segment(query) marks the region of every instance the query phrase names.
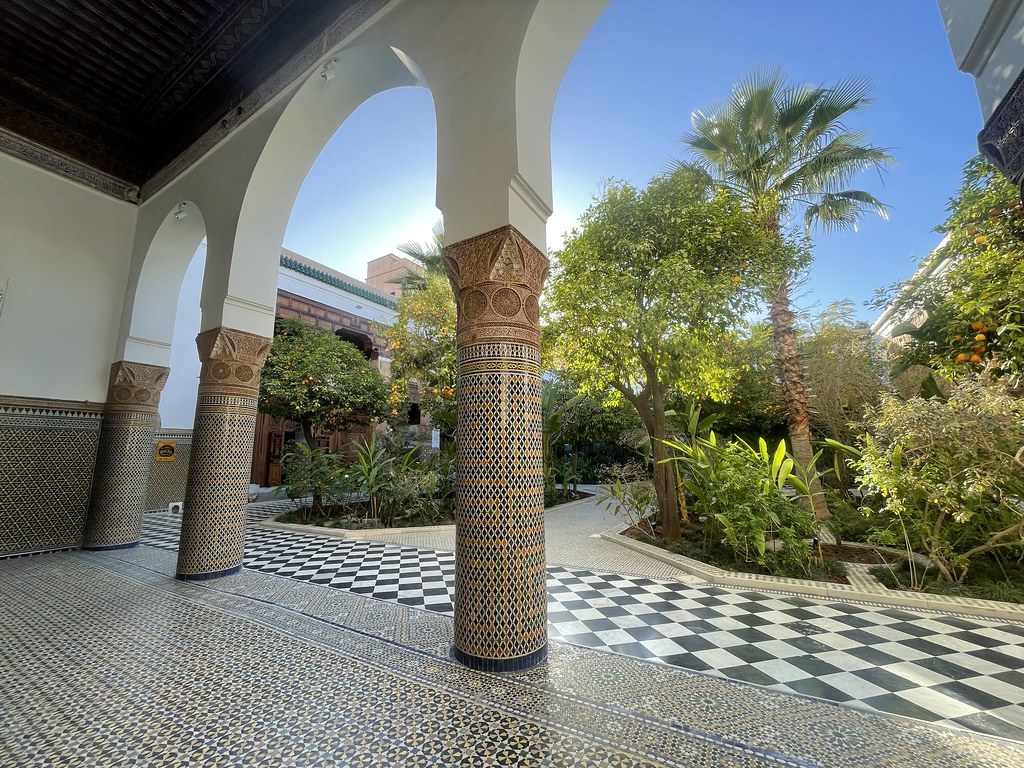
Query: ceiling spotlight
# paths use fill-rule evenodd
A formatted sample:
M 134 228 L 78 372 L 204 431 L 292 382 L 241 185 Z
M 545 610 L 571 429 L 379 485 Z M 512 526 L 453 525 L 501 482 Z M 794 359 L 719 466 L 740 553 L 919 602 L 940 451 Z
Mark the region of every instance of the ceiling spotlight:
M 324 64 L 320 74 L 321 78 L 325 81 L 330 81 L 334 76 L 333 65 L 338 63 L 339 59 L 335 57 Z
M 182 201 L 178 206 L 173 215 L 178 222 L 187 217 L 188 213 L 186 209 L 187 203 Z

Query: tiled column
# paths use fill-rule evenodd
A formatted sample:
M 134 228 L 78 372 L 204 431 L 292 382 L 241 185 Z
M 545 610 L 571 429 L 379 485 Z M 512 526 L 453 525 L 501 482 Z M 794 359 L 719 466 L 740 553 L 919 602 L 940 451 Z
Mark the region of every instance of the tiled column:
M 199 334 L 197 344 L 202 365 L 194 425 L 177 566 L 177 578 L 187 580 L 209 579 L 234 573 L 241 568 L 244 551 L 245 515 L 256 419 L 260 372 L 270 348 L 272 339 L 220 326 Z
M 454 657 L 469 667 L 491 671 L 522 670 L 545 660 L 547 647 L 546 572 L 544 530 L 539 311 L 538 300 L 548 265 L 547 257 L 510 225 L 445 247 L 444 259 L 458 302 L 457 369 L 457 500 Z
M 99 446 L 88 515 L 83 538 L 83 547 L 92 551 L 132 547 L 138 543 L 148 479 L 153 461 L 153 436 L 159 425 L 159 399 L 169 372 L 169 368 L 119 360 L 111 366 L 107 400 L 103 415 Z

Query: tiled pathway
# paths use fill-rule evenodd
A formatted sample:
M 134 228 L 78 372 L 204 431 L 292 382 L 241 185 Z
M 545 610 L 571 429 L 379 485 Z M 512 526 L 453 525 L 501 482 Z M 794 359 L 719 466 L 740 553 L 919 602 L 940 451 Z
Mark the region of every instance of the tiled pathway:
M 1024 742 L 1024 625 L 792 596 L 777 596 L 742 590 L 556 567 L 548 569 L 550 636 L 578 645 L 820 698 L 858 708 L 956 726 Z M 454 560 L 452 553 L 370 542 L 340 539 L 251 525 L 247 535 L 247 568 L 450 615 Z M 143 534 L 146 544 L 175 550 L 179 521 L 165 513 L 148 514 Z M 268 514 L 263 506 L 251 508 L 250 521 L 255 522 Z
M 107 553 L 65 553 L 0 561 L 0 609 L 4 618 L 0 658 L 0 765 L 111 768 L 118 766 L 303 766 L 494 766 L 602 768 L 845 768 L 852 765 L 879 768 L 1018 768 L 1024 761 L 1022 746 L 962 732 L 868 714 L 677 669 L 561 643 L 553 643 L 548 663 L 522 674 L 494 675 L 470 671 L 448 659 L 452 621 L 441 615 L 252 570 L 208 583 L 175 582 L 173 552 L 147 546 Z

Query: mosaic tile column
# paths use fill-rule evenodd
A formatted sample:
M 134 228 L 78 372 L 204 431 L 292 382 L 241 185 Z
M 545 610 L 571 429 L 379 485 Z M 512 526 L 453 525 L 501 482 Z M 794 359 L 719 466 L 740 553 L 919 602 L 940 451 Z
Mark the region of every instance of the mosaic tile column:
M 160 395 L 169 374 L 169 368 L 120 360 L 111 367 L 107 399 L 103 415 L 99 446 L 88 515 L 83 538 L 83 548 L 91 550 L 102 550 L 128 548 L 138 544 L 147 486 L 152 464 L 153 437 L 160 424 L 158 408 Z
M 220 326 L 199 334 L 197 344 L 202 364 L 185 495 L 176 577 L 185 580 L 211 579 L 237 572 L 241 568 L 244 552 L 245 514 L 256 421 L 260 371 L 270 349 L 272 339 Z
M 539 297 L 549 260 L 514 228 L 507 226 L 446 247 L 443 256 L 458 304 L 457 365 L 458 395 L 454 657 L 469 667 L 492 671 L 522 670 L 545 660 L 547 648 L 546 573 L 544 531 L 539 309 Z

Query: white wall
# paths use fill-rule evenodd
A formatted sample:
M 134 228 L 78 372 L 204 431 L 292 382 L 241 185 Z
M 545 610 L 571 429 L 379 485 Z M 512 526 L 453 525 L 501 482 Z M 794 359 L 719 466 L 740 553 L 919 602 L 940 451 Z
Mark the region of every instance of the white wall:
M 192 429 L 194 420 L 201 366 L 195 341 L 201 326 L 200 300 L 206 260 L 206 245 L 205 240 L 200 246 L 186 271 L 178 298 L 170 357 L 170 373 L 161 398 L 160 406 L 161 428 L 166 429 Z
M 938 0 L 956 65 L 961 70 L 974 75 L 983 117 L 988 119 L 1024 68 L 1024 3 L 1019 0 Z
M 9 279 L 8 291 L 0 315 L 0 395 L 98 401 L 104 401 L 121 312 L 134 235 L 136 212 L 135 207 L 0 153 L 0 283 Z

